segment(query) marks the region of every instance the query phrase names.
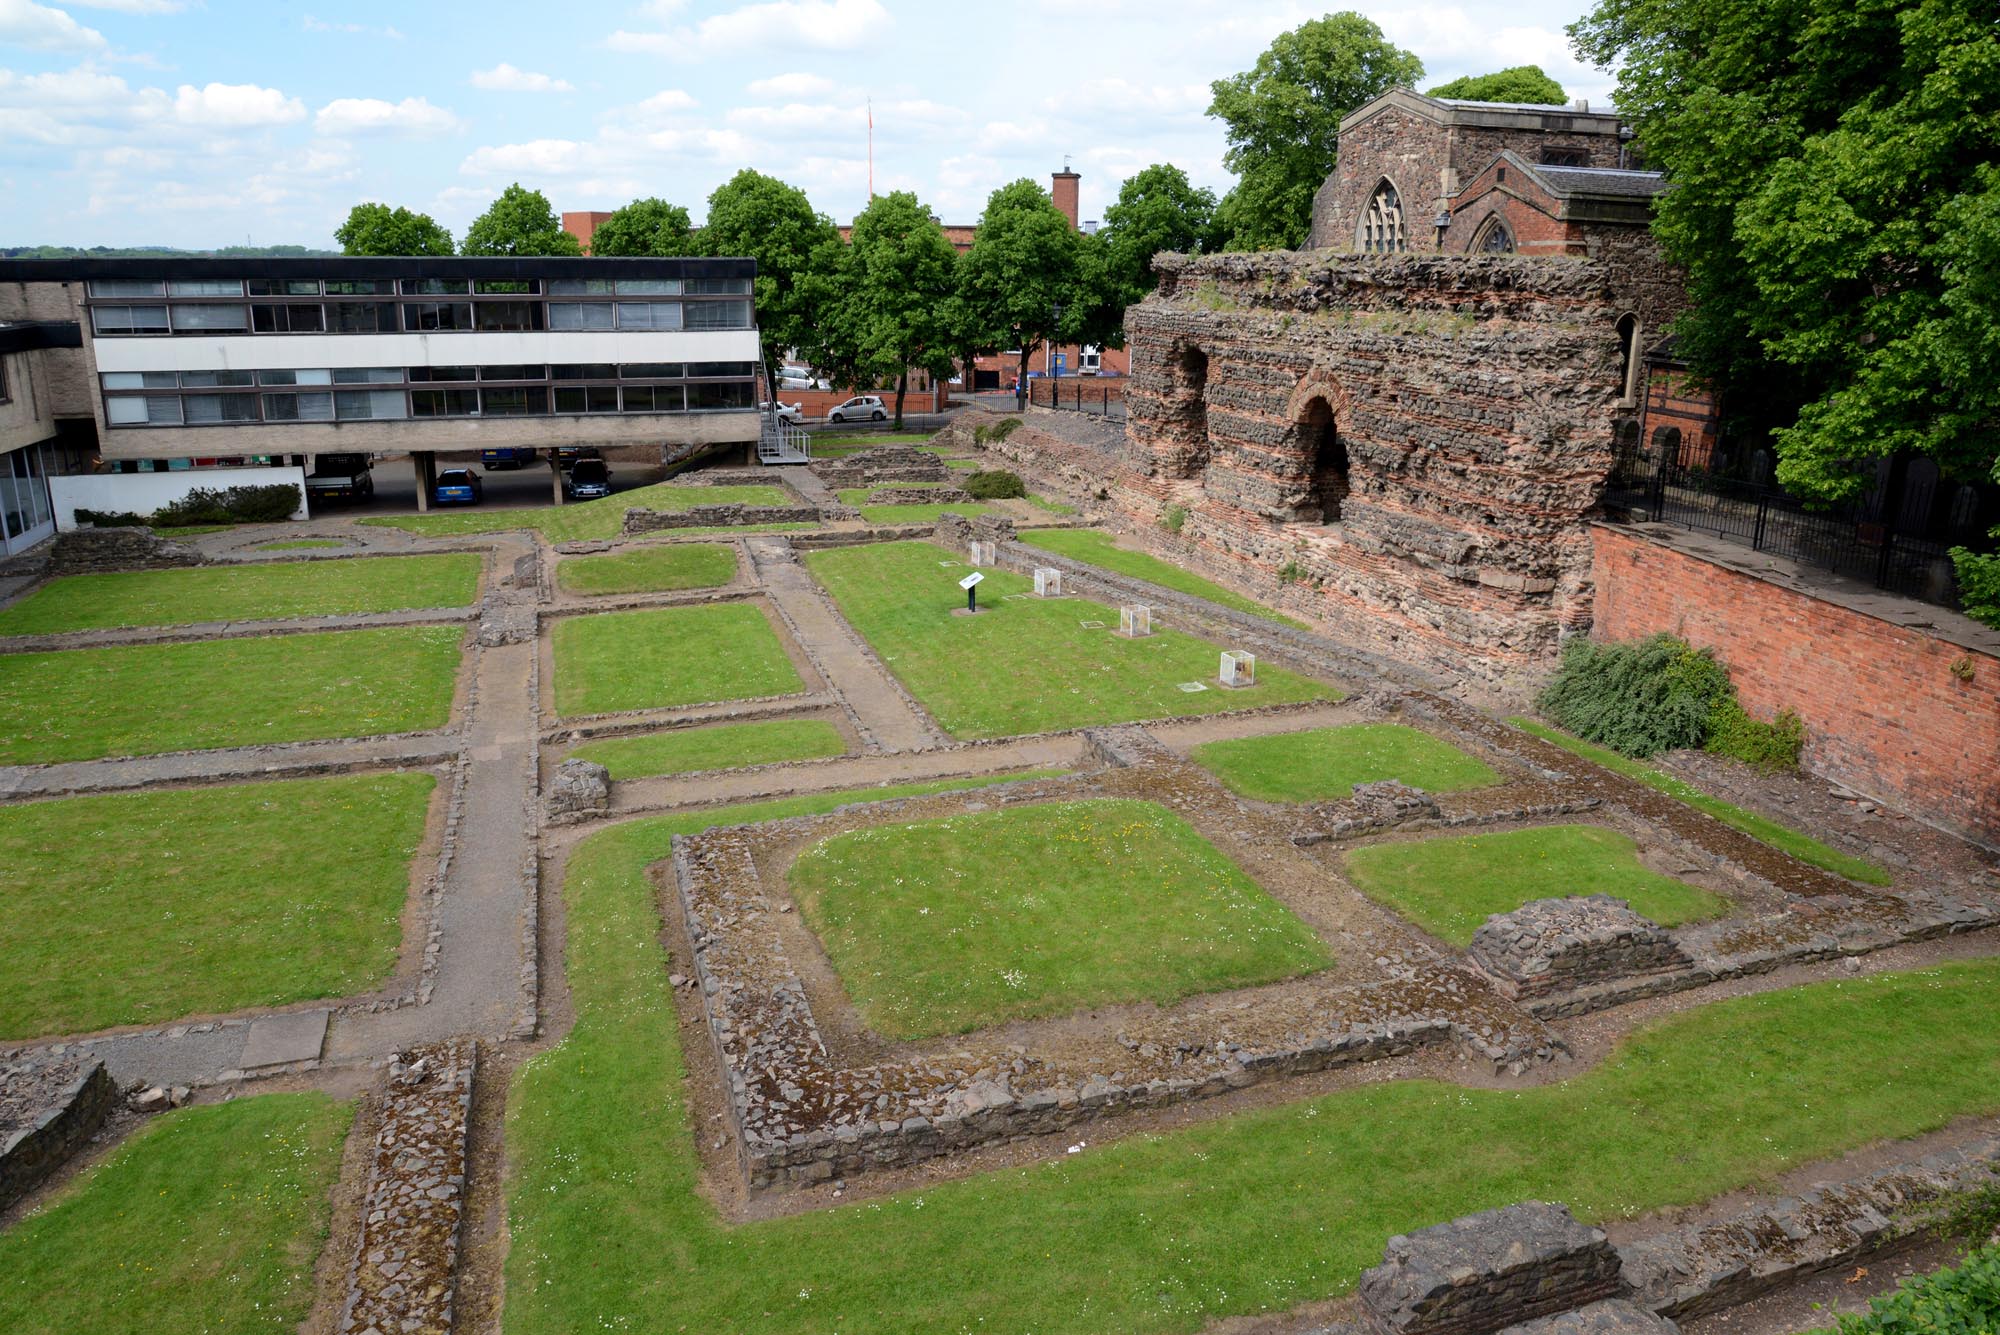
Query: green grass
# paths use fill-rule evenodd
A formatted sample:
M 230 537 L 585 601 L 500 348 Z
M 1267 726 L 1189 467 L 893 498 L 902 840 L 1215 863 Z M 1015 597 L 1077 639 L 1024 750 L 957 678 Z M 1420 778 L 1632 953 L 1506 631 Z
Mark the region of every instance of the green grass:
M 558 583 L 566 592 L 597 595 L 709 588 L 727 584 L 737 573 L 737 554 L 731 546 L 716 544 L 659 544 L 622 552 L 562 559 L 557 566 Z
M 0 656 L 0 764 L 25 764 L 429 730 L 448 723 L 464 630 L 456 626 L 416 626 L 269 636 L 179 644 L 122 646 Z
M 802 692 L 804 684 L 759 608 L 741 602 L 568 617 L 557 621 L 553 637 L 557 709 L 561 715 L 600 714 Z
M 163 537 L 174 540 L 214 533 L 230 531 L 241 526 L 237 524 L 174 526 L 155 526 L 154 532 Z
M 473 509 L 442 514 L 367 517 L 357 521 L 362 524 L 393 527 L 422 536 L 447 536 L 529 529 L 540 533 L 552 543 L 609 538 L 621 534 L 625 509 L 633 507 L 678 512 L 700 505 L 740 504 L 758 506 L 793 505 L 792 494 L 778 485 L 698 486 L 669 482 L 623 491 L 600 499 L 545 507 L 490 510 Z
M 1395 910 L 1446 943 L 1465 948 L 1489 915 L 1509 912 L 1532 900 L 1605 894 L 1628 900 L 1633 911 L 1665 927 L 1722 916 L 1730 903 L 1705 889 L 1650 871 L 1638 860 L 1635 842 L 1620 832 L 1595 826 L 1561 825 L 1503 832 L 1369 845 L 1352 850 L 1344 859 L 1348 876 L 1369 897 Z
M 865 504 L 866 497 L 880 487 L 844 488 L 836 493 L 842 503 L 857 508 L 866 522 L 884 524 L 935 522 L 943 513 L 951 513 L 970 518 L 1003 512 L 993 506 L 979 503 L 911 504 Z M 947 485 L 943 483 L 886 483 L 879 486 L 905 490 L 928 490 Z
M 1020 533 L 1021 542 L 1114 572 L 1208 600 L 1222 606 L 1300 629 L 1311 629 L 1302 623 L 1215 583 L 1148 554 L 1116 547 L 1113 535 L 1098 530 L 1082 529 L 1045 529 Z
M 24 1039 L 361 993 L 379 984 L 395 967 L 412 858 L 422 841 L 433 775 L 402 772 L 58 799 L 0 807 L 0 857 L 10 884 L 0 901 L 0 1039 Z
M 1213 644 L 1170 630 L 1132 641 L 1116 636 L 1117 611 L 1079 598 L 1003 600 L 1005 595 L 1032 591 L 1031 579 L 992 569 L 980 589 L 981 616 L 951 616 L 965 599 L 956 582 L 967 570 L 937 564 L 959 555 L 925 542 L 898 542 L 813 552 L 803 558 L 851 623 L 947 731 L 960 738 L 1004 736 L 1173 716 L 1189 716 L 1312 699 L 1339 699 L 1341 692 L 1274 666 L 1261 666 L 1256 688 L 1230 692 L 1217 685 L 1219 649 Z M 1179 682 L 1208 682 L 1205 692 L 1181 692 Z M 1110 629 L 1082 629 L 1080 620 L 1102 620 Z
M 350 544 L 338 539 L 324 538 L 306 538 L 258 544 L 252 549 L 259 551 L 276 551 L 343 548 Z
M 1047 513 L 1063 517 L 1074 516 L 1079 513 L 1079 508 L 1072 504 L 1050 499 L 1031 493 L 1026 498 L 1030 505 Z
M 1499 778 L 1485 763 L 1420 730 L 1397 724 L 1362 724 L 1207 743 L 1193 748 L 1190 756 L 1237 795 L 1261 801 L 1287 803 L 1350 797 L 1356 783 L 1397 780 L 1437 794 L 1494 784 Z
M 54 579 L 0 614 L 0 635 L 47 634 L 81 630 L 238 620 L 314 617 L 420 608 L 465 608 L 476 601 L 482 558 L 469 552 L 81 574 Z
M 166 1330 L 222 1335 L 276 1335 L 299 1328 L 313 1306 L 313 1266 L 327 1236 L 332 1190 L 355 1105 L 310 1092 L 266 1094 L 172 1112 L 146 1122 L 104 1162 L 61 1191 L 51 1204 L 0 1234 L 0 1329 L 12 1335 L 145 1335 Z
M 1843 852 L 1767 818 L 1713 796 L 1676 777 L 1532 719 L 1512 716 L 1508 721 L 1515 726 L 1605 768 L 1653 788 L 1803 862 L 1865 884 L 1884 886 L 1891 884 L 1894 877 L 1882 866 Z
M 508 1102 L 510 1236 L 506 1321 L 508 1335 L 562 1335 L 588 1328 L 771 1334 L 809 1329 L 868 1335 L 971 1329 L 1107 1335 L 1194 1331 L 1225 1317 L 1282 1310 L 1347 1292 L 1393 1234 L 1524 1199 L 1563 1200 L 1590 1221 L 1697 1202 L 1884 1138 L 1914 1136 L 2000 1108 L 2000 961 L 1984 960 L 1912 974 L 1872 976 L 1717 1002 L 1645 1028 L 1597 1066 L 1537 1088 L 1465 1088 L 1422 1079 L 1384 1082 L 1158 1134 L 1135 1134 L 1058 1159 L 803 1215 L 729 1228 L 700 1189 L 657 898 L 646 867 L 669 856 L 669 837 L 715 820 L 772 819 L 857 799 L 846 795 L 626 823 L 580 842 L 568 864 L 566 973 L 577 1022 L 565 1040 L 522 1067 Z
M 842 457 L 887 444 L 914 445 L 923 449 L 934 433 L 903 432 L 899 433 L 864 433 L 816 435 L 811 436 L 811 449 L 814 459 Z M 931 446 L 929 452 L 940 452 L 943 447 Z
M 1189 995 L 1272 982 L 1325 968 L 1332 960 L 1312 932 L 1174 812 L 1141 800 L 1094 800 L 1029 806 L 835 835 L 801 853 L 790 874 L 795 895 L 864 1021 L 876 1032 L 899 1041 L 967 1031 L 1014 1019 L 1042 1017 L 1124 1002 L 1171 1003 Z
M 606 739 L 574 748 L 570 756 L 606 765 L 615 781 L 844 755 L 848 744 L 834 724 L 821 719 L 785 719 L 676 730 L 652 735 Z

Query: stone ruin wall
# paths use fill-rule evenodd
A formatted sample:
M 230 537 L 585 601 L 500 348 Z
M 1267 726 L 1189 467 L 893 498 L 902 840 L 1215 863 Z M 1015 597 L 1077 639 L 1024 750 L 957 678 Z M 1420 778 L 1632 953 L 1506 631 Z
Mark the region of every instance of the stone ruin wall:
M 1236 581 L 1279 591 L 1282 603 L 1330 622 L 1354 644 L 1458 675 L 1499 682 L 1552 667 L 1562 635 L 1590 625 L 1592 548 L 1586 525 L 1610 467 L 1619 360 L 1612 275 L 1589 259 L 1512 257 L 1274 253 L 1160 258 L 1161 289 L 1127 315 L 1133 359 L 1128 440 L 1106 501 L 1133 528 L 1154 534 L 1168 504 L 1186 509 L 1177 556 Z M 1313 492 L 1315 399 L 1330 411 L 1348 460 L 1338 523 L 1324 524 Z

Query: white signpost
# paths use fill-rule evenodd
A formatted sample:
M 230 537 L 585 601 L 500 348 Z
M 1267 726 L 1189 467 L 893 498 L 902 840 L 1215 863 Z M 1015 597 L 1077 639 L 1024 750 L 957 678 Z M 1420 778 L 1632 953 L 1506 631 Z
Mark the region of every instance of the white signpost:
M 960 587 L 967 592 L 967 602 L 966 613 L 971 614 L 976 614 L 978 610 L 976 588 L 986 578 L 981 572 L 975 571 L 958 582 Z

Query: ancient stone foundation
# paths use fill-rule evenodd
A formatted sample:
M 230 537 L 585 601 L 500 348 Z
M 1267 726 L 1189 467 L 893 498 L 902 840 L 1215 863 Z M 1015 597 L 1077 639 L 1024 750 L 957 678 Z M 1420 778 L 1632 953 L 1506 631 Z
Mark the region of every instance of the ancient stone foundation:
M 48 571 L 52 575 L 135 569 L 178 567 L 204 564 L 205 558 L 192 547 L 162 536 L 145 527 L 113 527 L 109 528 L 82 528 L 58 534 L 50 545 Z
M 738 504 L 696 505 L 682 511 L 657 511 L 636 507 L 625 510 L 622 530 L 628 537 L 658 531 L 703 527 L 732 527 L 774 524 L 816 524 L 822 519 L 820 509 L 810 506 L 750 506 Z
M 1507 914 L 1494 914 L 1477 930 L 1468 952 L 1472 963 L 1488 976 L 1503 995 L 1517 999 L 1571 991 L 1610 981 L 1691 970 L 1693 962 L 1666 930 L 1631 910 L 1627 902 L 1603 894 L 1585 897 L 1535 900 Z
M 606 766 L 586 760 L 573 758 L 562 761 L 551 780 L 543 803 L 551 824 L 565 824 L 603 814 L 609 810 L 611 780 Z
M 938 454 L 904 445 L 885 445 L 840 458 L 814 462 L 808 466 L 830 490 L 877 486 L 892 482 L 949 482 L 956 476 Z
M 1358 1291 L 1368 1327 L 1385 1335 L 1483 1335 L 1536 1318 L 1572 1310 L 1622 1293 L 1621 1259 L 1602 1230 L 1580 1224 L 1562 1205 L 1528 1202 L 1454 1220 L 1389 1240 L 1383 1263 L 1363 1274 Z
M 68 1160 L 102 1125 L 117 1100 L 118 1088 L 101 1060 L 87 1056 L 72 1056 L 39 1063 L 24 1063 L 0 1067 L 0 1212 L 20 1199 Z

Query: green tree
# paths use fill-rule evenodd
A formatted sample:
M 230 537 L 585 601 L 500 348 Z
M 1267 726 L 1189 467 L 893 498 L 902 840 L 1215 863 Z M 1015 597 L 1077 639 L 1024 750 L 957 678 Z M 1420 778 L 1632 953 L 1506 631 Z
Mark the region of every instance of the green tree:
M 451 234 L 431 217 L 402 207 L 370 202 L 354 205 L 345 221 L 333 234 L 345 255 L 390 256 L 448 256 L 455 253 Z
M 1420 59 L 1389 42 L 1374 22 L 1355 12 L 1341 12 L 1308 22 L 1278 37 L 1249 71 L 1212 83 L 1210 114 L 1226 122 L 1226 164 L 1240 179 L 1219 207 L 1230 250 L 1297 248 L 1309 232 L 1313 196 L 1336 165 L 1338 121 L 1361 105 L 1394 88 L 1411 86 L 1424 74 Z
M 1620 65 L 1617 99 L 1651 162 L 1675 185 L 1657 200 L 1654 228 L 1668 257 L 1686 268 L 1693 309 L 1676 324 L 1681 352 L 1722 395 L 1726 430 L 1739 439 L 1773 439 L 1781 483 L 1808 497 L 1849 498 L 1869 486 L 1877 459 L 1901 453 L 1933 456 L 1948 477 L 1967 478 L 2000 470 L 2000 167 L 2000 52 L 1991 0 L 1790 0 L 1778 5 L 1727 5 L 1705 0 L 1604 0 L 1569 29 L 1580 55 L 1598 65 Z
M 1483 102 L 1565 106 L 1569 100 L 1562 86 L 1536 65 L 1522 65 L 1483 75 L 1461 77 L 1428 90 L 1426 96 Z
M 973 244 L 959 268 L 960 336 L 982 351 L 1016 348 L 1019 356 L 1017 394 L 1025 394 L 1030 353 L 1044 341 L 1063 336 L 1076 337 L 1086 324 L 1090 294 L 1082 286 L 1081 237 L 1036 182 L 1024 178 L 994 190 L 979 221 Z
M 581 256 L 580 242 L 560 227 L 560 220 L 544 195 L 515 183 L 506 188 L 490 208 L 468 227 L 462 243 L 462 253 L 469 256 Z
M 709 195 L 707 219 L 698 238 L 699 253 L 712 256 L 745 257 L 756 260 L 755 301 L 767 365 L 774 386 L 777 360 L 790 348 L 810 357 L 819 340 L 815 332 L 823 303 L 836 296 L 822 280 L 838 269 L 841 249 L 838 230 L 828 217 L 814 210 L 805 192 L 773 177 L 745 168 Z
M 692 221 L 687 208 L 656 198 L 646 198 L 633 201 L 612 212 L 593 232 L 590 248 L 592 256 L 648 256 L 663 257 L 684 256 L 699 253 Z
M 1104 245 L 1107 274 L 1123 307 L 1138 302 L 1158 283 L 1150 260 L 1159 252 L 1195 253 L 1210 246 L 1217 200 L 1212 192 L 1192 185 L 1182 170 L 1170 164 L 1154 164 L 1137 173 L 1122 183 L 1117 200 L 1106 208 L 1103 226 L 1097 235 Z
M 856 218 L 837 282 L 839 299 L 829 314 L 834 336 L 861 383 L 896 382 L 894 422 L 901 426 L 909 370 L 914 366 L 936 376 L 949 375 L 952 334 L 947 318 L 957 255 L 938 223 L 910 191 L 876 196 Z

